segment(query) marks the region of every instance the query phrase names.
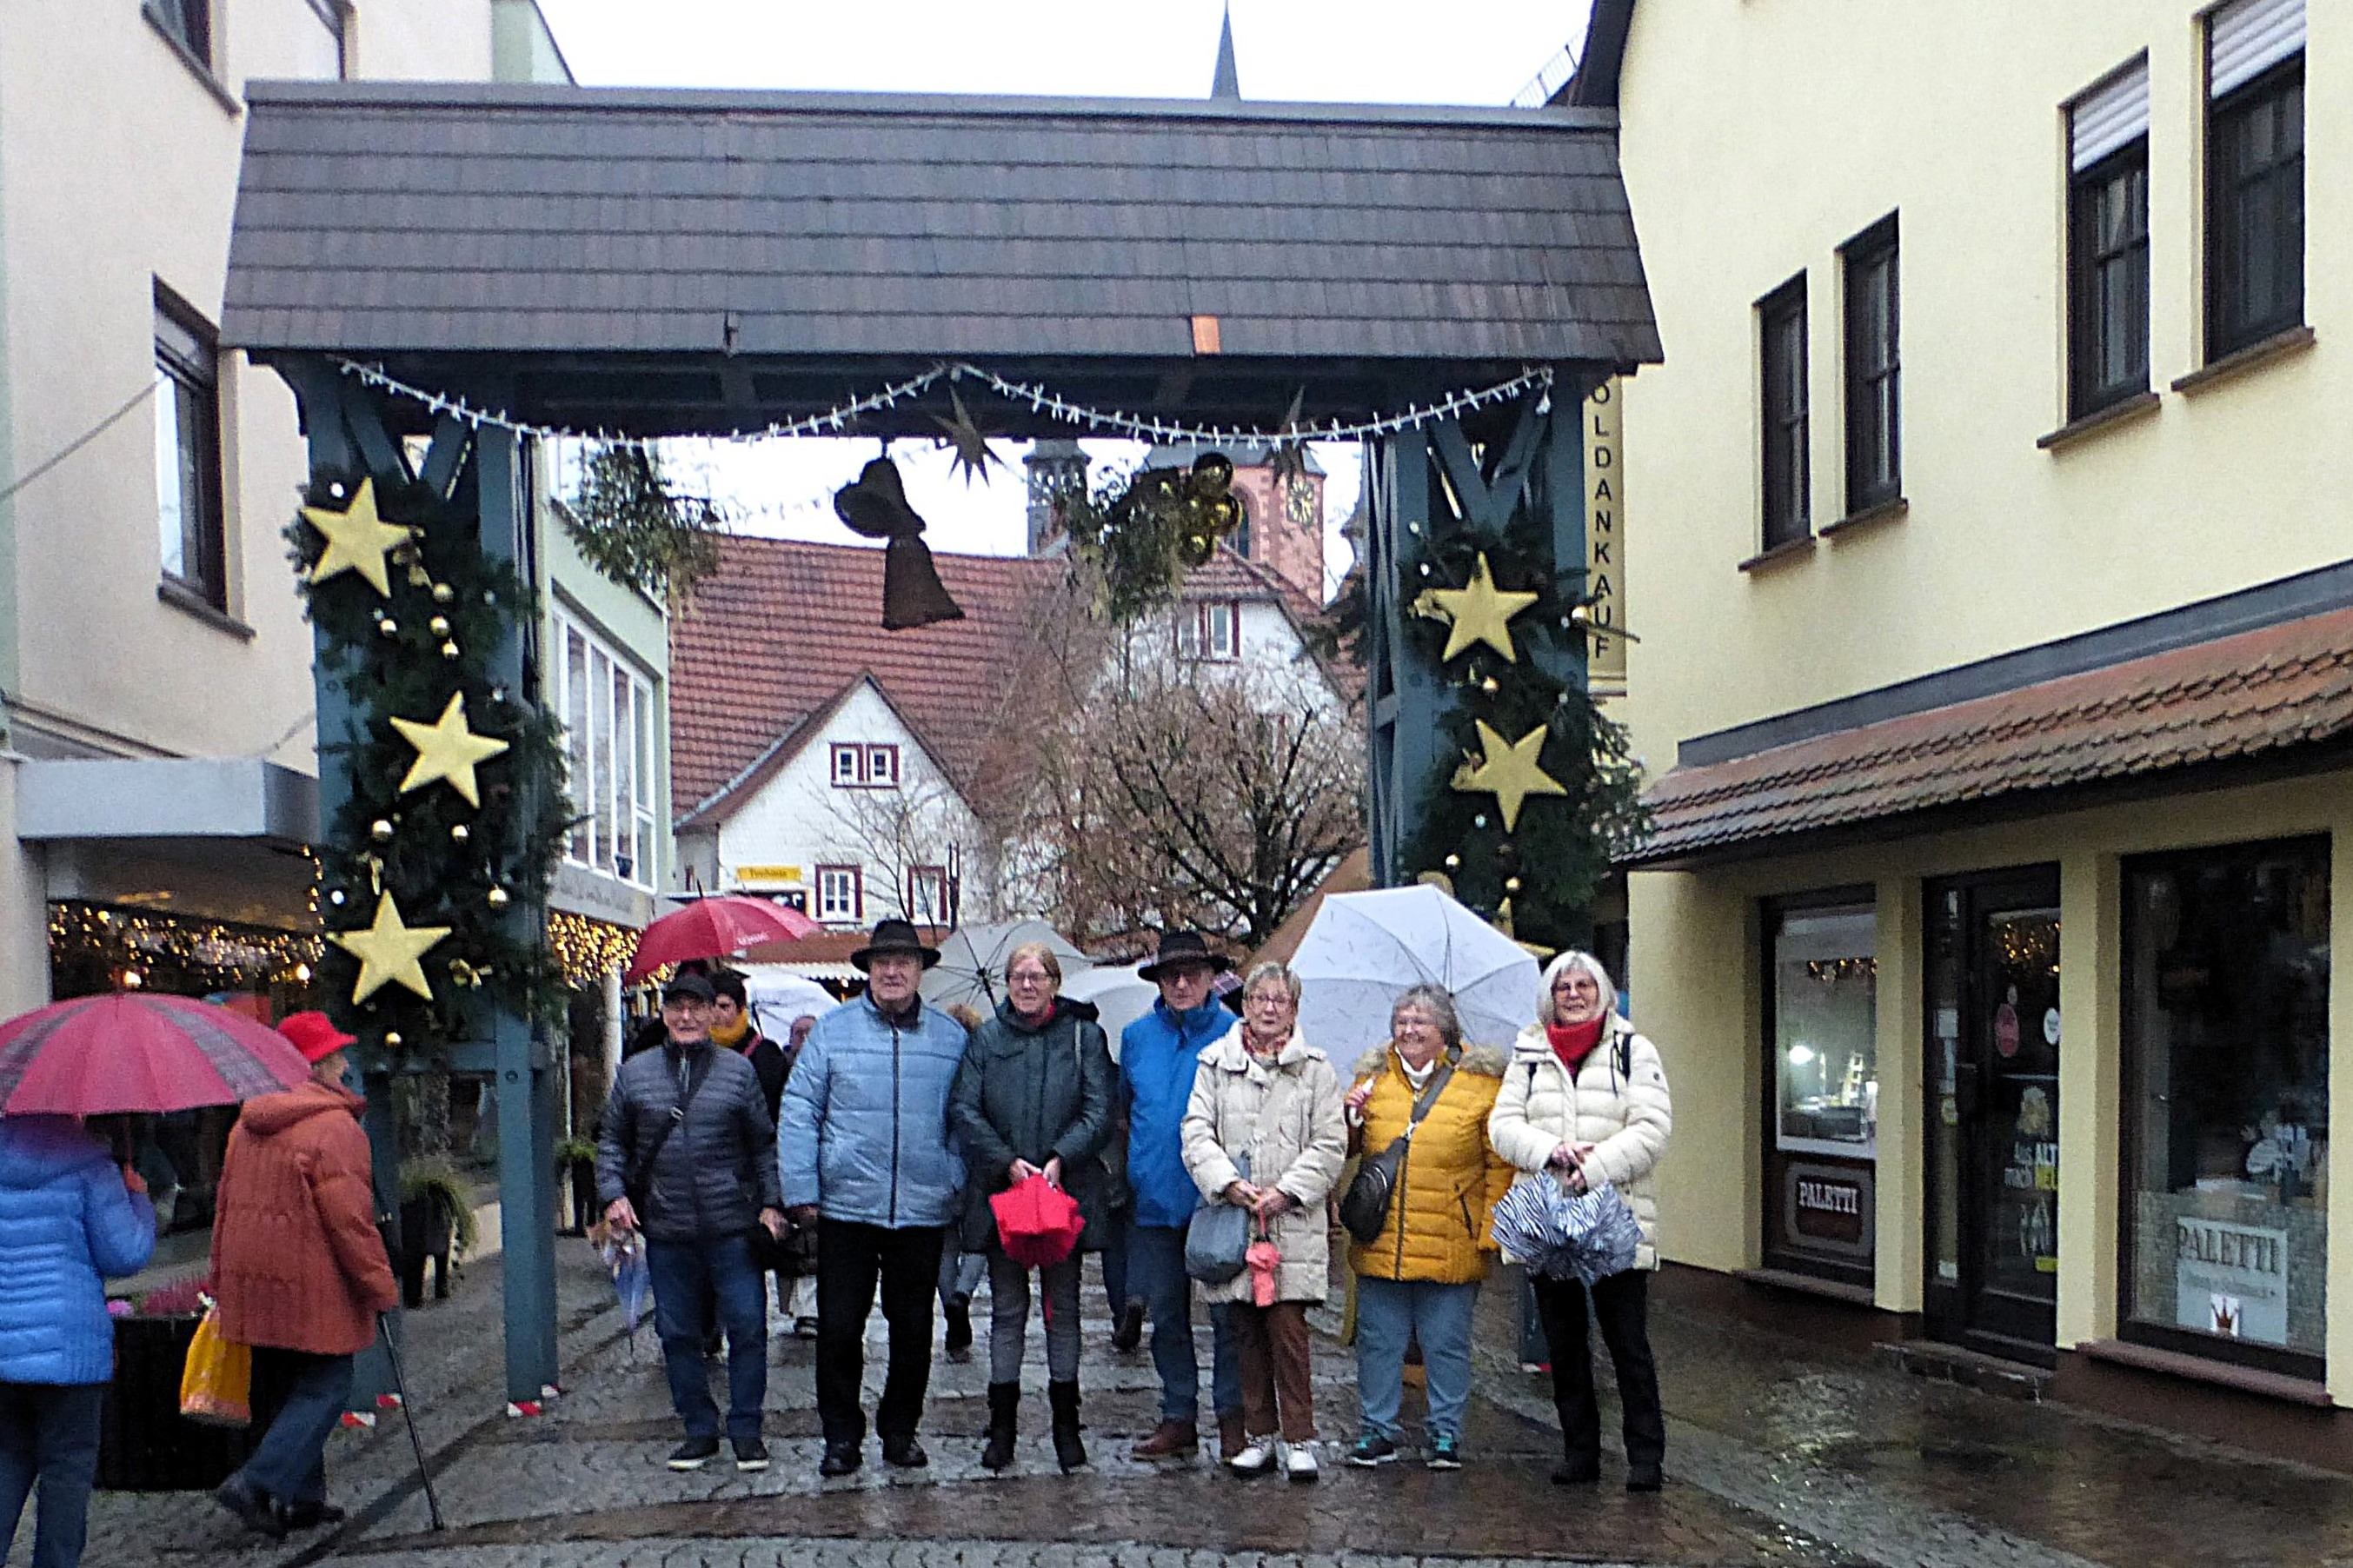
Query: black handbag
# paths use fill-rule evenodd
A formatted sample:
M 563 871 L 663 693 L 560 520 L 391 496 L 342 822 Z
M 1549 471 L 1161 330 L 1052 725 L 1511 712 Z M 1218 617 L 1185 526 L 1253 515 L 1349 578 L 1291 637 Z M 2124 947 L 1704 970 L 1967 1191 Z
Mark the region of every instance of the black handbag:
M 1345 1229 L 1359 1245 L 1370 1245 L 1381 1236 L 1394 1200 L 1396 1185 L 1412 1134 L 1431 1109 L 1454 1070 L 1451 1060 L 1440 1064 L 1429 1084 L 1416 1099 L 1407 1129 L 1382 1152 L 1362 1159 L 1356 1174 L 1339 1203 L 1339 1215 Z

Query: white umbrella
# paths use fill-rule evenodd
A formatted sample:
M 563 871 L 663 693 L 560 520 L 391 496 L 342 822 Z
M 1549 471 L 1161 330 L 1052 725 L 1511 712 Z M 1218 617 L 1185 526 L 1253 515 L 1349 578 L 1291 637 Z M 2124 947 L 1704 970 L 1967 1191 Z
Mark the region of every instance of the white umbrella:
M 1089 958 L 1041 921 L 1024 921 L 959 927 L 940 943 L 941 962 L 926 972 L 919 991 L 924 1001 L 943 1009 L 959 1004 L 970 1005 L 987 1016 L 1005 995 L 1005 966 L 1013 949 L 1030 942 L 1041 942 L 1055 953 L 1066 979 L 1092 966 Z
M 779 966 L 746 965 L 744 969 L 748 1003 L 760 1033 L 782 1045 L 787 1041 L 792 1023 L 804 1015 L 820 1016 L 840 1004 L 839 1000 L 812 979 L 788 972 Z
M 1159 994 L 1157 985 L 1138 976 L 1136 964 L 1098 967 L 1068 977 L 1060 991 L 1062 995 L 1096 1005 L 1114 1061 L 1119 1058 L 1121 1033 L 1126 1026 L 1147 1014 Z
M 1413 886 L 1327 897 L 1293 956 L 1291 966 L 1304 984 L 1299 1023 L 1305 1039 L 1326 1052 L 1345 1077 L 1357 1056 L 1387 1040 L 1392 1005 L 1408 987 L 1426 982 L 1444 987 L 1453 998 L 1466 1043 L 1507 1045 L 1536 1017 L 1541 973 L 1532 954 L 1436 887 Z

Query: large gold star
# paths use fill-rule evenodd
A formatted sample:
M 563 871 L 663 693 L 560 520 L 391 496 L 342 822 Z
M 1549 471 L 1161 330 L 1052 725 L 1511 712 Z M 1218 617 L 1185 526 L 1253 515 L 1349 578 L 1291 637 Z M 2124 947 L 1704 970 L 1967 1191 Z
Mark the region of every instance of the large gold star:
M 382 597 L 389 597 L 390 584 L 386 553 L 409 541 L 409 529 L 382 521 L 378 515 L 371 479 L 364 479 L 347 509 L 340 513 L 309 506 L 302 509 L 302 517 L 324 537 L 327 546 L 309 575 L 313 584 L 349 570 L 356 570 Z
M 1415 607 L 1422 613 L 1451 620 L 1451 629 L 1440 662 L 1450 661 L 1475 643 L 1484 643 L 1509 661 L 1517 662 L 1508 624 L 1513 617 L 1535 603 L 1539 595 L 1533 592 L 1504 592 L 1495 587 L 1487 556 L 1481 552 L 1470 584 L 1462 589 L 1433 589 L 1422 595 L 1435 608 Z
M 1517 818 L 1526 797 L 1533 795 L 1566 795 L 1566 788 L 1541 770 L 1540 754 L 1549 731 L 1542 724 L 1514 742 L 1508 742 L 1482 720 L 1474 721 L 1483 756 L 1476 764 L 1467 762 L 1457 769 L 1451 787 L 1463 793 L 1493 792 L 1497 797 L 1505 832 L 1515 831 Z
M 463 693 L 454 694 L 437 722 L 430 724 L 393 716 L 389 722 L 417 752 L 417 759 L 398 786 L 403 795 L 445 779 L 470 805 L 480 807 L 476 765 L 509 750 L 509 742 L 474 733 L 467 726 Z
M 361 960 L 362 968 L 352 995 L 354 1005 L 364 1002 L 385 984 L 396 982 L 427 1001 L 432 1000 L 432 990 L 418 960 L 449 933 L 449 927 L 410 927 L 406 924 L 390 893 L 381 894 L 372 927 L 364 931 L 329 933 L 329 940 Z

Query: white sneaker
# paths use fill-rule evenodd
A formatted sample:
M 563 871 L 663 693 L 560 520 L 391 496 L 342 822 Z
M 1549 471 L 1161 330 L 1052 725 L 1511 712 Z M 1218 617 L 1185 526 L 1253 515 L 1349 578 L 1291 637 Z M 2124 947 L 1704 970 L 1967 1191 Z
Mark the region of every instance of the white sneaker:
M 1283 1463 L 1287 1480 L 1295 1483 L 1312 1483 L 1317 1480 L 1320 1473 L 1317 1460 L 1312 1444 L 1284 1444 L 1283 1448 Z
M 1269 1435 L 1250 1439 L 1241 1452 L 1227 1461 L 1228 1467 L 1240 1477 L 1253 1478 L 1266 1473 L 1275 1465 L 1282 1445 L 1278 1437 Z

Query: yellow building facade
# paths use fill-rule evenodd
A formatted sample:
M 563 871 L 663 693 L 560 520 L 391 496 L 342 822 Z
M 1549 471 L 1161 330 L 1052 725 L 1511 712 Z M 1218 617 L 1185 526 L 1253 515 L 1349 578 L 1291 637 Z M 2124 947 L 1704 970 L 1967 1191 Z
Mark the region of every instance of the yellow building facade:
M 2333 1408 L 2353 1403 L 2353 1152 L 2327 1136 L 2353 1079 L 2353 269 L 2333 265 L 2353 234 L 2353 8 L 2277 0 L 1956 6 L 1931 0 L 1639 0 L 1616 67 L 1624 167 L 1668 359 L 1622 386 L 1628 692 L 1615 704 L 1652 777 L 1656 832 L 1629 860 L 1630 987 L 1639 1021 L 1667 1055 L 1678 1114 L 1660 1226 L 1664 1255 L 1831 1310 L 1888 1313 L 1886 1331 L 2055 1372 L 2057 1387 L 2140 1410 L 2212 1384 L 2272 1402 L 2293 1447 L 2338 1452 Z

